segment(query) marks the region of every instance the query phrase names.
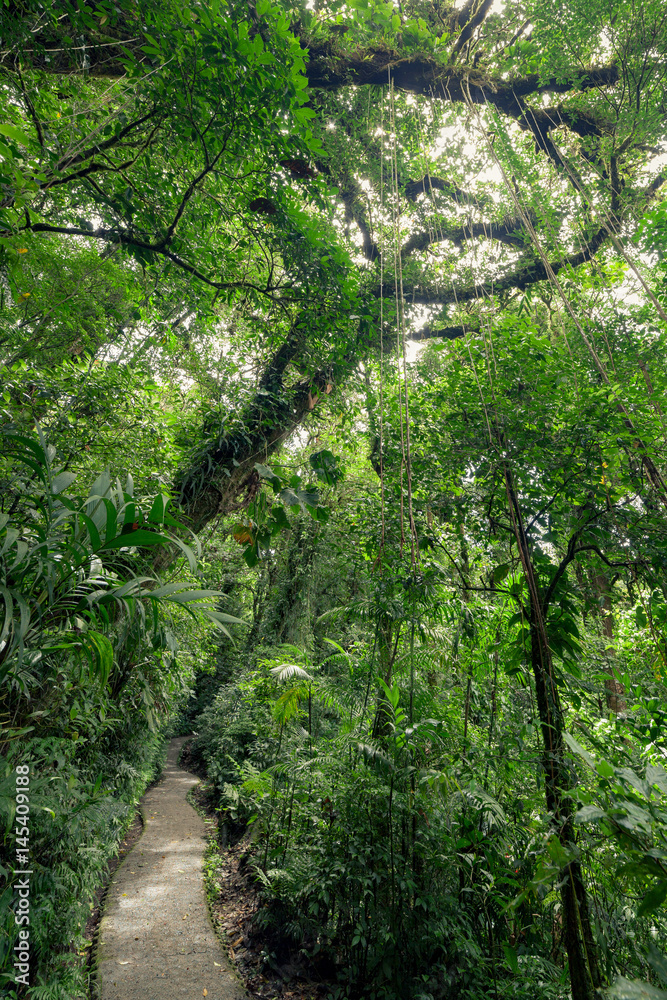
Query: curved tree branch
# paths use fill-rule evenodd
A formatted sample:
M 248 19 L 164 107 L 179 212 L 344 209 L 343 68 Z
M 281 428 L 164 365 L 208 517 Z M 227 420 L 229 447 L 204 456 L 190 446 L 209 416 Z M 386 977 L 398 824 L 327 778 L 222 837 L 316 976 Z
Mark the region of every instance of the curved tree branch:
M 489 295 L 514 289 L 522 290 L 532 284 L 550 278 L 543 261 L 535 261 L 526 266 L 520 266 L 504 277 L 465 287 L 443 289 L 404 285 L 404 299 L 411 303 L 423 305 L 444 305 L 485 298 Z M 603 227 L 587 239 L 587 245 L 583 250 L 566 256 L 557 261 L 551 262 L 551 268 L 555 274 L 566 268 L 573 268 L 589 261 L 603 244 L 608 236 L 606 229 Z M 373 294 L 377 297 L 394 295 L 394 285 L 385 282 L 375 288 Z
M 327 40 L 321 43 L 310 43 L 306 73 L 310 86 L 322 90 L 333 90 L 352 85 L 386 86 L 389 71 L 395 87 L 402 91 L 419 95 L 423 94 L 455 103 L 467 103 L 469 93 L 473 103 L 491 105 L 517 119 L 523 112 L 522 99 L 532 95 L 538 96 L 548 93 L 566 93 L 613 85 L 618 79 L 618 68 L 614 65 L 597 67 L 574 73 L 570 82 L 556 77 L 543 82 L 536 72 L 510 82 L 499 78 L 489 77 L 480 70 L 444 65 L 426 55 L 401 56 L 399 51 L 383 47 L 369 46 L 347 54 L 341 53 L 336 41 Z
M 245 288 L 252 289 L 274 300 L 272 293 L 276 289 L 272 287 L 262 288 L 249 281 L 223 282 L 211 279 L 186 261 L 160 244 L 148 243 L 130 234 L 111 229 L 100 228 L 92 230 L 75 227 L 54 226 L 43 223 L 31 223 L 21 228 L 20 232 L 49 233 L 71 236 L 82 236 L 99 240 L 112 244 L 136 248 L 147 253 L 157 254 L 166 257 L 183 270 L 210 287 L 218 289 L 233 288 Z M 11 234 L 0 234 L 0 239 L 5 238 Z
M 468 193 L 451 181 L 441 178 L 428 175 L 421 179 L 409 181 L 404 187 L 403 192 L 407 199 L 414 202 L 420 194 L 424 194 L 430 198 L 432 191 L 441 191 L 447 196 L 459 204 L 464 204 L 480 208 L 488 207 L 493 204 L 492 200 L 483 196 L 476 196 Z

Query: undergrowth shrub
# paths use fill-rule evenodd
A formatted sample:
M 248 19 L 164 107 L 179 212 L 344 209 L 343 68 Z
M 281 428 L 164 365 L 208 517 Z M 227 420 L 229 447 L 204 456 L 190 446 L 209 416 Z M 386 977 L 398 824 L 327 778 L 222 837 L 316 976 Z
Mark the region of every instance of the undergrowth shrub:
M 0 426 L 0 822 L 4 834 L 0 854 L 0 985 L 9 997 L 17 994 L 12 952 L 20 929 L 15 918 L 21 872 L 30 870 L 30 981 L 20 984 L 22 994 L 32 1000 L 69 1000 L 87 995 L 81 960 L 93 894 L 132 817 L 135 803 L 162 766 L 165 725 L 187 691 L 189 670 L 179 660 L 183 625 L 171 610 L 190 609 L 192 619 L 205 617 L 218 626 L 239 622 L 210 605 L 220 592 L 193 590 L 190 583 L 161 584 L 154 575 L 147 575 L 146 550 L 172 542 L 186 556 L 192 573 L 197 569 L 195 555 L 169 528 L 180 527 L 168 511 L 169 497 L 136 497 L 131 475 L 124 485 L 104 471 L 83 496 L 73 493 L 75 474 L 56 467 L 56 451 L 39 435 L 27 436 L 6 425 Z M 17 800 L 17 765 L 25 785 L 29 773 L 28 801 Z
M 282 649 L 233 685 L 225 685 L 198 720 L 197 749 L 217 789 L 220 809 L 227 818 L 252 828 L 250 863 L 264 900 L 253 921 L 264 942 L 267 963 L 279 967 L 297 953 L 338 982 L 338 996 L 386 1000 L 402 997 L 481 996 L 488 985 L 491 967 L 478 942 L 488 934 L 489 912 L 495 905 L 496 919 L 508 896 L 504 887 L 497 892 L 479 869 L 486 848 L 496 869 L 506 875 L 516 850 L 506 835 L 504 811 L 482 788 L 460 789 L 442 768 L 441 751 L 448 738 L 438 720 L 409 727 L 396 688 L 390 692 L 391 729 L 385 739 L 371 742 L 351 719 L 345 671 L 297 663 L 285 664 Z
M 38 970 L 28 995 L 38 1000 L 43 996 L 82 997 L 87 995 L 86 974 L 79 957 L 86 945 L 85 928 L 92 909 L 93 895 L 103 879 L 109 859 L 116 854 L 120 842 L 134 817 L 135 805 L 149 783 L 161 773 L 164 760 L 164 735 L 162 731 L 147 732 L 140 719 L 136 719 L 125 744 L 120 739 L 100 740 L 96 746 L 83 746 L 80 742 L 56 736 L 32 739 L 12 746 L 5 761 L 9 775 L 17 764 L 29 765 L 33 778 L 30 788 L 30 927 L 31 965 Z M 9 909 L 13 887 L 10 883 L 3 897 L 7 907 L 1 920 L 2 942 L 12 946 L 16 930 L 13 913 Z M 11 963 L 5 958 L 7 972 Z M 8 986 L 8 997 L 14 993 Z

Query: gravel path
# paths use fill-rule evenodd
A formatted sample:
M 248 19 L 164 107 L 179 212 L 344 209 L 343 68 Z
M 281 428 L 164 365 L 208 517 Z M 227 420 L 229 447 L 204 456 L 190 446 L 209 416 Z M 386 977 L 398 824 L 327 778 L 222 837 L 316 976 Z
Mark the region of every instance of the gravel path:
M 186 800 L 187 793 L 199 779 L 178 767 L 177 760 L 185 738 L 170 741 L 163 779 L 143 797 L 141 804 L 145 826 L 141 838 L 114 875 L 100 927 L 98 951 L 98 983 L 100 1000 L 194 1000 L 203 996 L 210 1000 L 245 1000 L 245 994 L 229 969 L 228 962 L 215 937 L 208 914 L 202 872 L 202 862 L 205 845 L 205 824 Z

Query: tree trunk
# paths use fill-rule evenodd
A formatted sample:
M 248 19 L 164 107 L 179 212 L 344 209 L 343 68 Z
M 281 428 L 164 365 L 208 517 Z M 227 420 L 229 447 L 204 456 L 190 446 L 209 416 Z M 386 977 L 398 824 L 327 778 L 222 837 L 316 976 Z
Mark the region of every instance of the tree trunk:
M 549 603 L 543 602 L 518 499 L 510 469 L 505 467 L 504 472 L 509 512 L 529 592 L 528 618 L 530 623 L 531 659 L 544 750 L 543 765 L 547 809 L 552 815 L 554 832 L 563 848 L 572 853 L 577 852 L 571 802 L 568 793 L 571 786 L 568 767 L 564 755 L 564 720 L 558 689 L 555 682 L 547 629 Z M 597 1000 L 601 979 L 590 921 L 586 889 L 579 860 L 575 857 L 560 870 L 562 912 L 564 920 L 564 935 L 573 1000 Z
M 531 656 L 544 749 L 543 764 L 547 808 L 553 817 L 554 831 L 565 850 L 577 849 L 571 806 L 567 794 L 570 788 L 570 779 L 564 756 L 563 717 L 558 690 L 554 681 L 550 653 L 541 636 L 535 608 L 531 607 Z M 565 947 L 567 952 L 573 1000 L 595 1000 L 601 982 L 588 908 L 587 895 L 579 860 L 573 859 L 560 872 Z

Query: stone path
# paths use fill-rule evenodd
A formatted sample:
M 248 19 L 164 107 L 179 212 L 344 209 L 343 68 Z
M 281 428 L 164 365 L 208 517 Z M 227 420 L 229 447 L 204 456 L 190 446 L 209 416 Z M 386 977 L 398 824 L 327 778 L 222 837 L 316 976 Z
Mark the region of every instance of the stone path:
M 245 994 L 229 969 L 228 961 L 216 939 L 209 919 L 202 876 L 202 863 L 205 844 L 205 824 L 186 800 L 187 792 L 199 782 L 195 776 L 180 769 L 176 763 L 185 738 L 170 741 L 163 780 L 143 796 L 144 832 L 134 848 L 114 874 L 100 927 L 98 950 L 98 997 L 102 1000 L 195 1000 L 204 996 L 209 1000 L 245 1000 Z

